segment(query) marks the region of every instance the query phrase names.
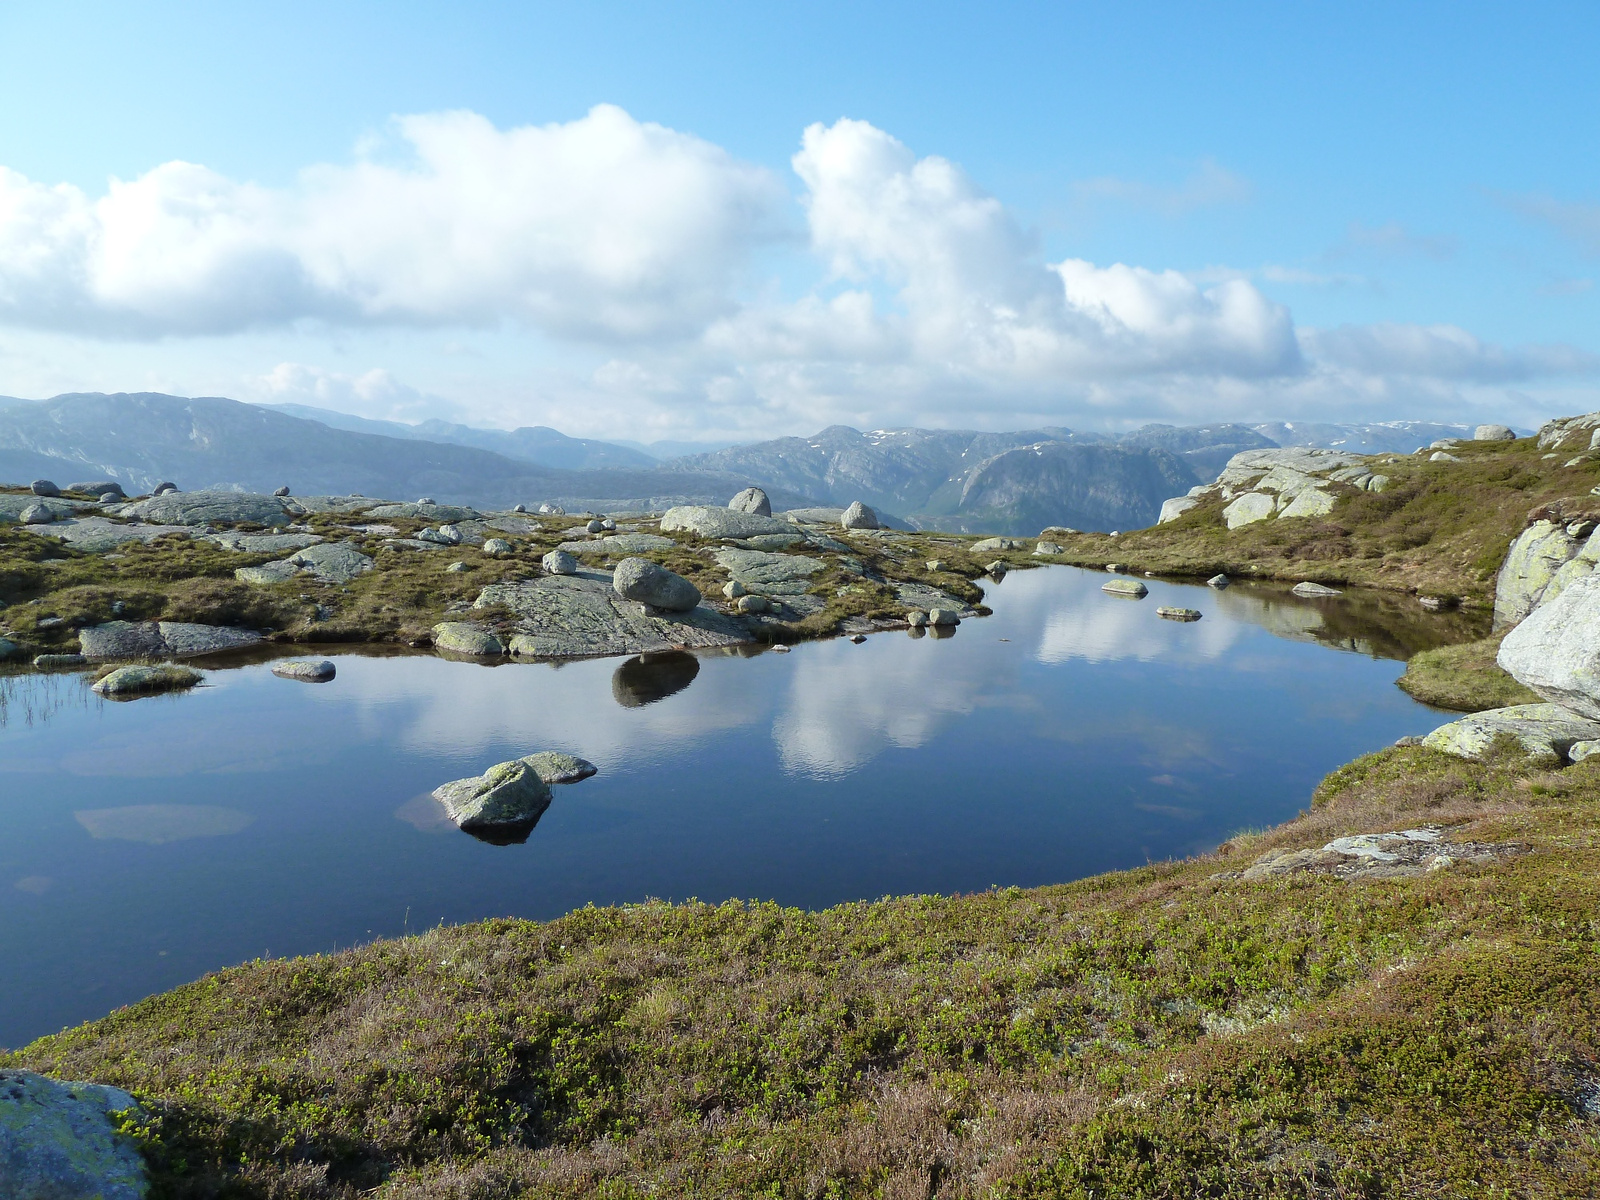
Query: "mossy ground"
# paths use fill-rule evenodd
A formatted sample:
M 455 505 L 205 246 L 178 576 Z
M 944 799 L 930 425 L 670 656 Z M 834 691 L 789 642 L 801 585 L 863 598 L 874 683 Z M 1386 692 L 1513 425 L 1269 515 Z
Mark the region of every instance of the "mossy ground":
M 144 1130 L 161 1193 L 169 1196 L 596 1197 L 691 1196 L 867 1197 L 1594 1196 L 1600 1175 L 1600 762 L 1543 774 L 1510 757 L 1479 765 L 1410 747 L 1364 757 L 1327 778 L 1306 815 L 1268 833 L 1237 838 L 1216 854 L 1047 888 L 857 903 L 814 914 L 765 904 L 662 904 L 586 909 L 546 924 L 498 919 L 318 957 L 255 963 L 222 972 L 1 1058 L 3 1064 L 119 1084 L 148 1100 L 155 1117 Z M 1339 834 L 1445 823 L 1476 841 L 1522 841 L 1533 851 L 1486 867 L 1457 866 L 1416 878 L 1362 883 L 1305 875 L 1245 883 L 1237 871 L 1268 848 L 1318 846 Z
M 1204 577 L 1220 572 L 1237 577 L 1309 579 L 1334 585 L 1359 585 L 1456 598 L 1481 606 L 1492 600 L 1495 577 L 1510 545 L 1536 507 L 1559 503 L 1573 515 L 1600 512 L 1600 498 L 1589 493 L 1600 481 L 1600 455 L 1577 455 L 1563 450 L 1548 458 L 1531 437 L 1513 442 L 1463 443 L 1451 451 L 1463 461 L 1430 463 L 1427 455 L 1371 457 L 1368 464 L 1392 480 L 1382 493 L 1345 488 L 1328 518 L 1268 519 L 1228 531 L 1222 516 L 1223 500 L 1211 497 L 1175 521 L 1111 538 L 1103 534 L 1048 534 L 1064 548 L 1059 560 L 1091 567 L 1118 562 L 1163 574 Z
M 1465 712 L 1474 712 L 1513 705 L 1540 703 L 1542 698 L 1519 683 L 1496 663 L 1496 655 L 1504 633 L 1483 640 L 1424 651 L 1409 659 L 1406 672 L 1397 682 L 1401 688 L 1420 701 L 1442 708 Z

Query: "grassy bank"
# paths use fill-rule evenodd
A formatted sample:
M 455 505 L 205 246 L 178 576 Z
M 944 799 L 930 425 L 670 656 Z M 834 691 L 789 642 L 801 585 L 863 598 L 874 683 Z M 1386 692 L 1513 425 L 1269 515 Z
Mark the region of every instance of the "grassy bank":
M 1477 765 L 1409 747 L 1362 758 L 1324 781 L 1308 814 L 1267 834 L 1236 839 L 1218 854 L 1047 888 L 852 904 L 818 913 L 739 903 L 586 909 L 549 923 L 490 921 L 313 958 L 260 962 L 225 971 L 9 1055 L 4 1064 L 125 1085 L 152 1105 L 141 1129 L 164 1196 L 450 1197 L 561 1196 L 1592 1196 L 1600 1184 L 1600 763 L 1537 774 L 1513 758 Z M 1456 827 L 1455 838 L 1521 843 L 1532 852 L 1403 878 L 1359 883 L 1311 873 L 1248 882 L 1238 873 L 1268 850 L 1320 846 L 1335 836 L 1430 823 Z
M 1484 605 L 1491 603 L 1495 578 L 1510 543 L 1525 526 L 1531 510 L 1553 504 L 1572 516 L 1600 512 L 1600 498 L 1589 493 L 1600 481 L 1600 456 L 1566 451 L 1549 456 L 1531 438 L 1510 442 L 1463 443 L 1452 450 L 1460 462 L 1430 462 L 1427 455 L 1374 456 L 1368 460 L 1374 471 L 1390 476 L 1386 490 L 1375 493 L 1344 487 L 1332 512 L 1325 518 L 1268 519 L 1228 531 L 1222 516 L 1223 499 L 1211 497 L 1173 522 L 1112 537 L 1102 534 L 1049 534 L 1064 547 L 1060 561 L 1092 567 L 1116 562 L 1163 574 L 1205 577 L 1220 572 L 1237 577 L 1277 578 L 1394 589 Z

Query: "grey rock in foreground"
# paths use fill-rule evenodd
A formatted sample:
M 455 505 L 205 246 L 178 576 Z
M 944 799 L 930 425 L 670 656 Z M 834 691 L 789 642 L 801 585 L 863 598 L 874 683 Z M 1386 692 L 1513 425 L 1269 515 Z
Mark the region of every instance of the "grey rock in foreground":
M 1337 838 L 1320 848 L 1294 851 L 1271 850 L 1242 872 L 1239 878 L 1249 881 L 1303 873 L 1330 875 L 1349 881 L 1375 880 L 1414 877 L 1463 863 L 1485 865 L 1530 849 L 1521 843 L 1483 843 L 1451 840 L 1447 830 L 1436 825 L 1388 833 L 1361 834 Z
M 286 660 L 272 664 L 271 670 L 273 674 L 282 678 L 305 682 L 327 682 L 336 677 L 336 665 L 328 660 Z
M 1600 532 L 1591 523 L 1536 520 L 1513 541 L 1497 575 L 1493 621 L 1496 630 L 1516 624 L 1541 604 L 1554 599 L 1575 580 L 1589 576 L 1600 562 Z
M 1600 575 L 1587 575 L 1572 582 L 1560 594 L 1536 608 L 1504 638 L 1497 655 L 1498 664 L 1525 686 L 1555 704 L 1559 704 L 1587 718 L 1600 720 Z
M 79 630 L 80 652 L 89 662 L 121 659 L 184 658 L 223 652 L 258 644 L 262 635 L 251 630 L 176 622 L 137 622 L 113 621 Z
M 676 612 L 690 611 L 700 603 L 701 593 L 689 580 L 650 560 L 631 556 L 618 563 L 613 578 L 613 587 L 619 596 L 661 609 Z
M 533 825 L 548 807 L 551 800 L 550 788 L 533 766 L 523 760 L 513 760 L 490 767 L 483 775 L 454 781 L 440 786 L 432 793 L 459 828 L 469 831 L 505 831 Z
M 140 1109 L 132 1095 L 118 1088 L 90 1083 L 64 1083 L 28 1071 L 0 1070 L 0 1196 L 13 1200 L 140 1200 L 149 1194 L 141 1153 L 134 1139 L 117 1131 L 110 1115 Z
M 122 506 L 117 515 L 166 524 L 194 526 L 217 522 L 247 522 L 264 525 L 279 526 L 290 523 L 283 501 L 269 495 L 215 491 L 186 492 L 169 492 Z
M 731 510 L 757 516 L 770 517 L 772 513 L 770 499 L 763 489 L 756 487 L 749 487 L 739 492 L 729 502 L 727 507 Z
M 879 529 L 880 525 L 877 515 L 872 509 L 858 500 L 852 502 L 844 511 L 840 518 L 840 525 L 846 529 Z
M 674 649 L 717 647 L 748 643 L 754 639 L 742 622 L 703 605 L 683 613 L 644 609 L 618 595 L 605 573 L 585 570 L 571 576 L 547 576 L 528 582 L 492 584 L 483 590 L 474 605 L 481 608 L 502 604 L 517 616 L 510 652 L 518 657 L 564 658 L 643 653 Z
M 541 560 L 541 565 L 544 571 L 552 575 L 568 576 L 575 575 L 579 569 L 577 561 L 572 554 L 563 549 L 556 549 L 545 554 Z
M 201 672 L 185 667 L 167 664 L 153 666 L 131 665 L 113 670 L 92 685 L 92 690 L 106 696 L 134 696 L 187 689 L 199 684 L 204 678 Z
M 497 636 L 480 625 L 470 622 L 441 622 L 432 628 L 433 645 L 437 651 L 477 657 L 497 657 L 505 653 L 505 646 Z
M 1425 746 L 1463 758 L 1481 759 L 1498 738 L 1510 736 L 1535 765 L 1555 767 L 1565 764 L 1570 749 L 1575 743 L 1600 738 L 1600 723 L 1556 704 L 1547 703 L 1513 706 L 1476 713 L 1440 727 L 1422 739 Z
M 659 521 L 662 532 L 690 532 L 705 538 L 744 538 L 761 534 L 794 532 L 794 526 L 783 519 L 734 511 L 730 509 L 705 506 L 677 506 L 667 510 Z
M 546 751 L 523 757 L 520 761 L 528 765 L 548 785 L 561 785 L 575 783 L 597 774 L 597 767 L 587 760 L 563 752 Z
M 190 528 L 183 526 L 147 524 L 121 524 L 99 516 L 59 518 L 48 526 L 30 526 L 30 531 L 64 542 L 74 549 L 90 553 L 100 553 L 135 540 L 149 542 L 167 534 L 180 533 L 189 536 Z

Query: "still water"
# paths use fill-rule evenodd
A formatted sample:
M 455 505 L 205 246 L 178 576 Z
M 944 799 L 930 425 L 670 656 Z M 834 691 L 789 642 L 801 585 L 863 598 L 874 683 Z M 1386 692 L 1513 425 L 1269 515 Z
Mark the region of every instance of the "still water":
M 1268 586 L 1212 590 L 1150 581 L 1151 597 L 1136 603 L 1101 594 L 1102 573 L 1052 568 L 1014 573 L 988 593 L 994 616 L 966 622 L 948 639 L 882 633 L 859 645 L 840 639 L 773 652 L 491 667 L 430 657 L 334 652 L 337 680 L 314 686 L 275 678 L 264 661 L 209 669 L 207 685 L 184 695 L 105 703 L 79 674 L 0 678 L 0 962 L 0 1046 L 13 1046 L 246 958 L 330 950 L 386 935 L 499 914 L 548 919 L 578 906 L 662 899 L 768 898 L 806 907 L 907 892 L 952 892 L 1053 882 L 1211 848 L 1234 831 L 1292 817 L 1330 768 L 1441 720 L 1392 686 L 1409 652 L 1481 634 L 1458 616 L 1421 614 L 1404 598 L 1352 596 L 1307 603 Z M 566 749 L 599 765 L 597 777 L 555 790 L 555 800 L 524 845 L 491 846 L 453 828 L 427 793 L 440 783 L 540 749 Z M 1159 620 L 1157 604 L 1185 604 L 1206 614 L 1194 625 Z

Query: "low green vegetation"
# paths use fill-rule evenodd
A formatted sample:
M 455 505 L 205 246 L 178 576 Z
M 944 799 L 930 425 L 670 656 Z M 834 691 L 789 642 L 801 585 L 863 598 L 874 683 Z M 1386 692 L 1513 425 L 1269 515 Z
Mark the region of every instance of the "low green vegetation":
M 1539 703 L 1542 698 L 1519 683 L 1496 663 L 1496 656 L 1503 634 L 1483 640 L 1424 651 L 1409 659 L 1405 674 L 1397 681 L 1399 686 L 1420 701 L 1442 708 L 1465 712 L 1474 712 L 1513 705 Z
M 1330 775 L 1302 818 L 1204 856 L 1047 888 L 854 903 L 814 914 L 765 904 L 663 904 L 585 909 L 547 924 L 497 919 L 318 957 L 255 963 L 219 973 L 13 1053 L 0 1063 L 127 1086 L 151 1106 L 140 1126 L 162 1195 L 283 1197 L 732 1196 L 830 1197 L 1593 1196 L 1600 1173 L 1600 763 L 1533 773 L 1515 756 L 1475 765 L 1421 748 L 1392 748 Z M 1337 836 L 1427 824 L 1451 826 L 1460 838 L 1526 845 L 1530 853 L 1398 879 L 1358 884 L 1312 873 L 1245 882 L 1238 872 L 1268 850 L 1319 846 Z

